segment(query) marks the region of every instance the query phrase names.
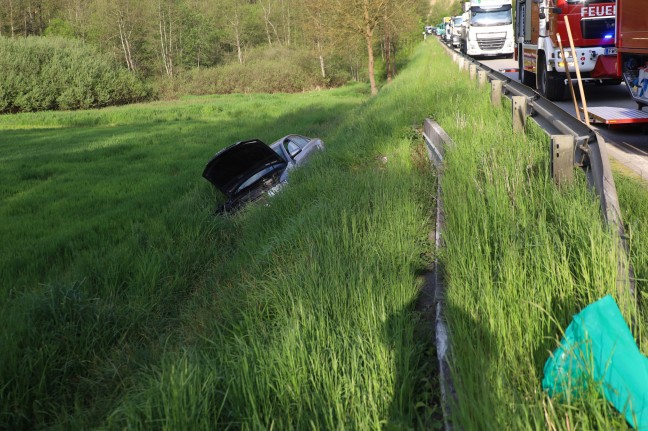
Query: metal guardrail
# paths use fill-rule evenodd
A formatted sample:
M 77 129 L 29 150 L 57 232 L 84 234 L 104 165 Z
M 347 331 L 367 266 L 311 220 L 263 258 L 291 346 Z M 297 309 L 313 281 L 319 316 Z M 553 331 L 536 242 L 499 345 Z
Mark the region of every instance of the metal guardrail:
M 431 285 L 427 288 L 425 294 L 432 300 L 428 310 L 433 316 L 435 331 L 435 342 L 437 350 L 437 355 L 441 393 L 441 402 L 444 420 L 444 430 L 451 430 L 449 421 L 452 404 L 450 398 L 456 396 L 452 379 L 448 355 L 450 346 L 449 339 L 449 332 L 447 328 L 444 311 L 445 307 L 445 289 L 443 281 L 443 270 L 437 254 L 435 258 L 433 272 L 429 281 Z M 432 120 L 425 119 L 423 135 L 425 139 L 429 158 L 434 165 L 437 172 L 437 186 L 435 244 L 437 250 L 441 249 L 443 245 L 442 235 L 444 224 L 443 198 L 441 184 L 444 168 L 444 156 L 446 147 L 452 145 L 452 141 L 440 125 Z
M 527 118 L 533 120 L 552 139 L 552 174 L 558 183 L 571 180 L 575 166 L 584 172 L 588 184 L 599 197 L 602 216 L 617 234 L 620 260 L 618 265 L 617 290 L 621 293 L 629 292 L 635 298 L 635 286 L 633 272 L 628 259 L 629 248 L 616 189 L 604 138 L 594 130 L 542 96 L 534 90 L 479 62 L 442 44 L 448 53 L 462 70 L 469 70 L 471 78 L 479 75 L 481 86 L 487 80 L 491 82 L 493 93 L 497 92 L 499 87 L 503 88 L 503 94 L 512 100 L 513 129 L 522 132 Z
M 478 78 L 480 87 L 490 80 L 492 87 L 492 103 L 499 106 L 503 95 L 512 99 L 513 130 L 524 133 L 527 118 L 531 118 L 551 139 L 552 174 L 557 183 L 572 181 L 574 167 L 582 169 L 589 185 L 598 195 L 603 218 L 617 235 L 617 246 L 620 252 L 617 270 L 617 290 L 622 294 L 629 292 L 635 299 L 634 275 L 628 257 L 628 246 L 616 189 L 603 137 L 592 129 L 531 89 L 486 66 L 443 45 L 462 70 L 469 70 L 471 79 Z M 445 431 L 453 428 L 450 422 L 452 404 L 457 400 L 449 365 L 450 334 L 446 324 L 444 312 L 445 293 L 441 264 L 437 258 L 434 263 L 433 286 L 433 308 L 442 405 Z M 429 156 L 437 171 L 438 180 L 437 193 L 437 210 L 435 239 L 437 249 L 442 247 L 442 234 L 444 223 L 443 199 L 440 180 L 443 174 L 445 149 L 453 143 L 446 132 L 434 120 L 426 119 L 423 132 Z

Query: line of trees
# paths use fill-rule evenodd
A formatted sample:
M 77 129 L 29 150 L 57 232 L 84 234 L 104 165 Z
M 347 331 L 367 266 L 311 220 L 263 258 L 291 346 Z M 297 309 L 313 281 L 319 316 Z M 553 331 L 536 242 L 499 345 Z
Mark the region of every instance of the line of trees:
M 376 93 L 375 59 L 378 55 L 384 62 L 385 79 L 390 79 L 395 69 L 394 55 L 406 35 L 418 34 L 422 18 L 428 11 L 428 0 L 0 0 L 0 36 L 11 38 L 31 36 L 59 36 L 78 39 L 95 46 L 102 51 L 110 53 L 130 71 L 146 78 L 173 78 L 187 70 L 207 68 L 233 62 L 243 65 L 259 50 L 278 47 L 308 51 L 318 61 L 317 73 L 325 79 L 331 71 L 330 64 L 347 69 L 354 78 L 359 78 L 358 61 L 367 66 L 365 75 L 371 83 L 372 92 Z

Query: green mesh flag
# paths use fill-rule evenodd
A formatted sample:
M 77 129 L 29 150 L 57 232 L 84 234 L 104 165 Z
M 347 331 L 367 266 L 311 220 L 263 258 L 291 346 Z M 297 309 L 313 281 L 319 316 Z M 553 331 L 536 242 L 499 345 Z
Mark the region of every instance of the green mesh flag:
M 577 396 L 585 392 L 588 385 L 594 384 L 599 387 L 605 397 L 626 419 L 628 423 L 636 429 L 648 430 L 648 358 L 641 354 L 623 317 L 614 299 L 608 295 L 587 307 L 574 317 L 567 329 L 559 347 L 546 362 L 544 369 L 543 387 L 551 397 Z

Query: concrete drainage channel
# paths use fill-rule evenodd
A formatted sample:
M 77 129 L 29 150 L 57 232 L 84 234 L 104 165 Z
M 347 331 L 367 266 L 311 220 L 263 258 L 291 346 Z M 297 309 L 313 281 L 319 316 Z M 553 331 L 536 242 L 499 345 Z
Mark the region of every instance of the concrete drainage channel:
M 598 196 L 603 218 L 617 233 L 617 246 L 620 250 L 617 268 L 617 290 L 623 294 L 628 292 L 635 298 L 635 286 L 632 268 L 629 262 L 627 237 L 624 228 L 615 185 L 607 153 L 606 144 L 602 136 L 531 89 L 476 61 L 443 45 L 461 71 L 468 71 L 471 80 L 476 80 L 478 86 L 484 88 L 489 81 L 491 85 L 491 101 L 494 106 L 501 106 L 503 95 L 511 99 L 513 133 L 525 133 L 526 120 L 531 119 L 550 137 L 551 174 L 557 184 L 572 182 L 574 178 L 574 168 L 580 168 L 586 176 L 588 185 Z M 427 308 L 433 316 L 438 361 L 440 386 L 445 430 L 451 429 L 450 410 L 455 392 L 449 366 L 450 341 L 444 315 L 444 284 L 442 278 L 441 264 L 436 257 L 424 294 L 427 298 Z M 452 140 L 436 121 L 425 119 L 423 136 L 426 142 L 429 157 L 437 172 L 437 210 L 435 240 L 437 249 L 442 248 L 442 234 L 444 221 L 441 184 L 445 151 L 452 144 Z M 633 333 L 637 329 L 633 323 Z

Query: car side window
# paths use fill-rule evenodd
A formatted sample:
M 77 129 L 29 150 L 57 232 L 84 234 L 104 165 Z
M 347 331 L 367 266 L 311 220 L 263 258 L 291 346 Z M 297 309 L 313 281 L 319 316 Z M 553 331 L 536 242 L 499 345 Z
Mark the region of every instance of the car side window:
M 291 140 L 286 140 L 285 145 L 286 149 L 290 155 L 290 156 L 294 158 L 300 151 L 301 153 L 301 147 Z
M 298 135 L 293 135 L 291 136 L 290 137 L 291 142 L 292 141 L 300 147 L 303 148 L 308 144 L 309 140 L 309 139 L 306 138 Z

